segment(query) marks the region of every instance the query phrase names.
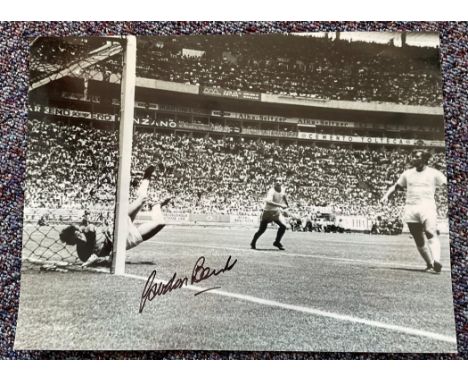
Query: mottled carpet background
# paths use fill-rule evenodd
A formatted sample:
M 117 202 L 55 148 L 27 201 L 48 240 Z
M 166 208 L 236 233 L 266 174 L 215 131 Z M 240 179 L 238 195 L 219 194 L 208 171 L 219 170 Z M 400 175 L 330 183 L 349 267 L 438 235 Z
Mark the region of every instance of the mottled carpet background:
M 436 22 L 242 22 L 16 22 L 1 22 L 0 27 L 0 117 L 1 132 L 0 139 L 0 359 L 216 359 L 461 359 L 468 359 L 468 313 L 467 226 L 468 198 L 467 194 L 468 102 L 468 23 Z M 20 264 L 22 233 L 22 219 L 26 142 L 25 128 L 27 117 L 26 107 L 28 84 L 28 38 L 39 36 L 65 36 L 133 34 L 138 35 L 201 34 L 260 33 L 315 31 L 436 31 L 440 32 L 448 173 L 449 185 L 450 229 L 453 291 L 458 343 L 458 355 L 338 353 L 242 352 L 185 351 L 111 352 L 13 351 L 16 326 L 21 279 Z

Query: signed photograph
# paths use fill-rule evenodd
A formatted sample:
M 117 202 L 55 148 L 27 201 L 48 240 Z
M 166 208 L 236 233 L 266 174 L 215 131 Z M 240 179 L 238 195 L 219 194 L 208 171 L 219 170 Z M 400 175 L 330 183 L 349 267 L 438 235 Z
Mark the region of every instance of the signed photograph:
M 90 38 L 37 38 L 31 41 L 27 167 L 26 171 L 20 304 L 15 349 L 54 350 L 194 350 L 455 353 L 457 348 L 452 296 L 441 67 L 437 32 L 321 32 L 293 34 L 154 36 Z

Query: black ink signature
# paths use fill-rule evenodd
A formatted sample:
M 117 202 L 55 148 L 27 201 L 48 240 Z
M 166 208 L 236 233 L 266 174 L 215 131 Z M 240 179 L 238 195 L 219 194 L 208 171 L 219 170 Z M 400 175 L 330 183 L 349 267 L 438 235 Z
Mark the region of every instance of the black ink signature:
M 170 280 L 165 283 L 163 282 L 154 282 L 158 271 L 153 270 L 148 278 L 142 293 L 140 304 L 139 313 L 142 313 L 147 301 L 151 301 L 157 297 L 172 292 L 173 290 L 181 288 L 188 285 L 189 281 L 188 277 L 178 277 L 176 271 L 173 275 Z M 205 257 L 201 256 L 196 262 L 194 266 L 190 280 L 191 285 L 196 284 L 208 279 L 213 276 L 217 276 L 232 269 L 237 262 L 236 258 L 231 264 L 231 255 L 227 260 L 224 267 L 218 270 L 207 266 L 205 268 Z M 220 288 L 218 287 L 212 287 L 195 293 L 195 296 L 210 290 Z

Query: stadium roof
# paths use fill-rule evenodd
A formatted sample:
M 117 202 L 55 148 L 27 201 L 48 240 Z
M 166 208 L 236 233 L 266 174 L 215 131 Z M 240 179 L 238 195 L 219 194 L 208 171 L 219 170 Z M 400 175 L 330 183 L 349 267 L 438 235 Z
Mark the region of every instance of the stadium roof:
M 293 33 L 296 35 L 307 36 L 321 38 L 328 38 L 334 41 L 337 37 L 337 33 L 339 33 L 339 39 L 350 41 L 361 41 L 385 44 L 392 43 L 392 39 L 395 46 L 402 46 L 402 40 L 403 32 L 304 32 L 302 33 Z M 439 36 L 437 32 L 405 32 L 406 40 L 406 45 L 422 47 L 432 47 L 434 48 L 439 46 Z

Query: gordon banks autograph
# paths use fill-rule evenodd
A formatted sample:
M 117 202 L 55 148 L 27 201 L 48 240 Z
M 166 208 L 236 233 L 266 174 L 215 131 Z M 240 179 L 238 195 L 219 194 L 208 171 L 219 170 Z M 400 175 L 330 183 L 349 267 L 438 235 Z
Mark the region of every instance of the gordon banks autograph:
M 184 286 L 196 284 L 213 276 L 218 276 L 223 273 L 231 271 L 237 262 L 237 259 L 231 262 L 231 256 L 229 256 L 223 268 L 219 269 L 219 270 L 205 266 L 206 257 L 200 256 L 194 265 L 190 279 L 187 276 L 183 277 L 178 277 L 176 271 L 168 282 L 155 282 L 157 272 L 155 268 L 148 278 L 142 293 L 140 303 L 139 313 L 142 313 L 147 301 L 151 301 L 158 296 L 164 295 L 176 289 L 180 289 Z M 209 290 L 218 288 L 220 287 L 212 287 L 196 293 L 195 295 L 198 295 Z

